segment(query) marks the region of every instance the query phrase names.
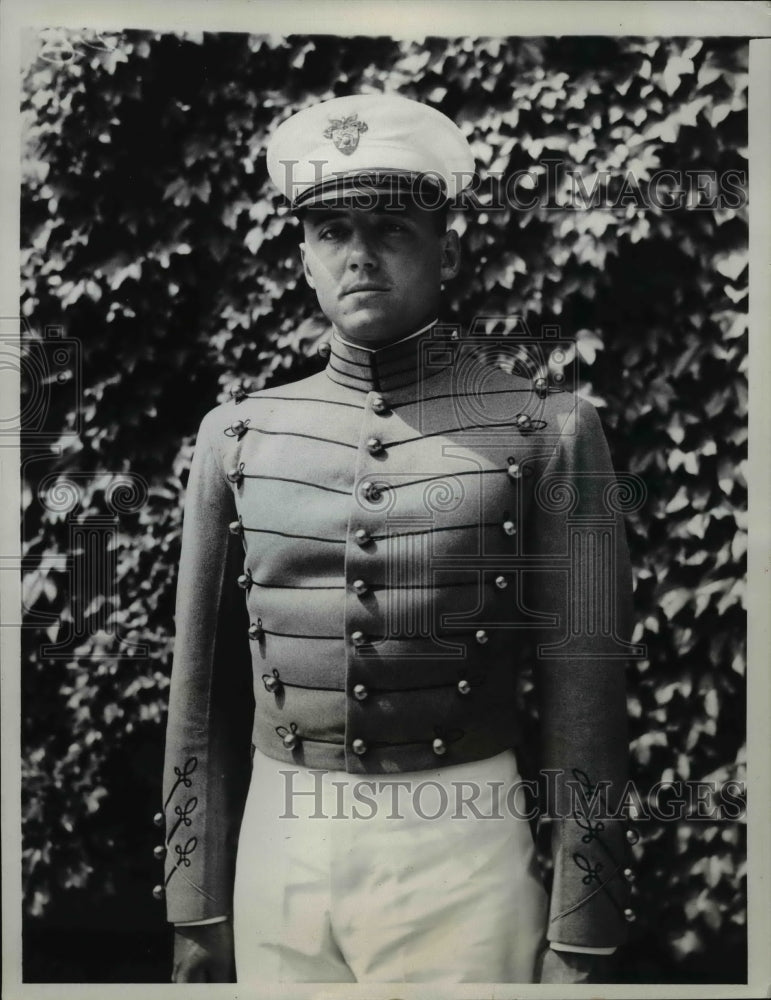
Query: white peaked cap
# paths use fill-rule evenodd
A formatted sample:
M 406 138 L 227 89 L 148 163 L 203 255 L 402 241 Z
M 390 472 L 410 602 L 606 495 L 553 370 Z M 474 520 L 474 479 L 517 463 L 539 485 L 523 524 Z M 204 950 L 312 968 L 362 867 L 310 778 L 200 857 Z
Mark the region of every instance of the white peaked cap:
M 415 181 L 426 177 L 440 185 L 445 197 L 452 201 L 471 181 L 475 170 L 474 156 L 463 133 L 446 115 L 422 103 L 392 94 L 359 94 L 325 101 L 300 111 L 280 124 L 267 144 L 267 166 L 271 179 L 295 208 L 314 204 L 363 187 L 369 192 L 386 189 L 386 180 L 392 188 L 394 178 Z

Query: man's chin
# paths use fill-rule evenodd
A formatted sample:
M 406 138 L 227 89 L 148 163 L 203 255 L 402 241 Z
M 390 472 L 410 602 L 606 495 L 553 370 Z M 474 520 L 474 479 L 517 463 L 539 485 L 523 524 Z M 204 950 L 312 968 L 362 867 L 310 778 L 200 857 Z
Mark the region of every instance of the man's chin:
M 408 335 L 412 331 L 405 328 L 403 323 L 395 322 L 392 316 L 385 309 L 359 309 L 354 317 L 346 317 L 343 321 L 335 323 L 336 328 L 343 339 L 369 346 L 374 346 L 387 344 Z

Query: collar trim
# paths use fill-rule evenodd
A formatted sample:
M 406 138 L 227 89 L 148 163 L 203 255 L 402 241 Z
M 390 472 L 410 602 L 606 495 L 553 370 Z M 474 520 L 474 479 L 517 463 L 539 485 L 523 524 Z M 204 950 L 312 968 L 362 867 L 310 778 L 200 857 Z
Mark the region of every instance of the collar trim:
M 430 344 L 450 346 L 453 339 L 451 329 L 438 326 L 435 319 L 426 326 L 394 343 L 378 348 L 361 347 L 344 340 L 335 330 L 330 341 L 331 352 L 326 371 L 328 377 L 335 382 L 361 392 L 393 390 L 421 382 L 452 363 L 452 352 L 441 352 L 438 358 L 431 358 Z

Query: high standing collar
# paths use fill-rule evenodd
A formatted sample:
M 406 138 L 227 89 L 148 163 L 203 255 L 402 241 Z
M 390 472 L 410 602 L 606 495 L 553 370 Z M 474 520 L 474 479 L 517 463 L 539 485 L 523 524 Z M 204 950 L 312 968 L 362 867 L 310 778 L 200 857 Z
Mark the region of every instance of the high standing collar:
M 329 378 L 338 383 L 362 392 L 392 390 L 419 383 L 451 364 L 453 352 L 451 348 L 458 334 L 449 328 L 440 326 L 434 321 L 426 327 L 403 339 L 381 348 L 371 349 L 351 344 L 335 332 L 330 341 L 331 352 L 326 371 Z

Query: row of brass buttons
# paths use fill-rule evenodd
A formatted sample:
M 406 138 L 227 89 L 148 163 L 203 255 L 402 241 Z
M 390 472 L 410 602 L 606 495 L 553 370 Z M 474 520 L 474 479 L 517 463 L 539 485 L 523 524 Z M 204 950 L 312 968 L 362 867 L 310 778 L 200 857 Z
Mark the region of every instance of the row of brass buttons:
M 277 671 L 274 668 L 273 675 L 262 675 L 263 684 L 267 692 L 273 694 L 278 694 L 282 692 L 284 686 Z M 362 683 L 356 683 L 352 689 L 353 698 L 359 701 L 364 701 L 369 697 L 370 693 L 369 689 Z M 457 683 L 456 687 L 458 692 L 462 695 L 467 695 L 471 693 L 472 687 L 469 681 L 465 679 L 461 679 Z
M 363 548 L 370 544 L 372 540 L 371 534 L 364 528 L 357 528 L 354 533 L 354 538 L 358 545 Z M 508 519 L 503 522 L 501 526 L 505 534 L 511 537 L 515 535 L 517 531 L 516 525 L 512 520 Z M 233 522 L 231 529 L 238 533 L 240 526 L 238 522 Z M 365 484 L 365 486 L 371 486 L 376 489 L 372 484 Z
M 370 544 L 372 540 L 371 534 L 364 528 L 357 528 L 354 533 L 354 539 L 360 547 L 364 547 Z M 239 519 L 229 523 L 228 528 L 229 532 L 234 535 L 243 535 L 243 526 L 240 516 Z M 501 523 L 502 529 L 506 535 L 511 536 L 515 535 L 517 530 L 515 523 L 512 520 L 508 519 Z M 373 484 L 365 484 L 365 486 L 370 486 L 376 489 Z
M 366 482 L 361 486 L 366 499 L 376 503 L 380 500 L 382 492 L 373 482 Z M 364 549 L 372 540 L 370 533 L 363 527 L 354 531 L 354 538 L 358 545 Z M 373 436 L 368 439 L 367 448 L 372 456 L 381 454 L 385 449 L 380 438 Z M 360 756 L 367 752 L 367 745 L 361 738 L 355 738 L 350 745 L 353 752 Z M 366 700 L 369 693 L 365 685 L 359 683 L 353 687 L 353 697 L 360 701 Z M 441 738 L 436 738 L 432 743 L 432 750 L 438 757 L 447 753 L 447 746 Z M 381 414 L 387 411 L 387 405 L 382 396 L 376 396 L 372 402 L 373 410 Z M 360 596 L 368 592 L 369 587 L 363 579 L 356 579 L 352 585 L 354 591 Z M 351 633 L 351 640 L 356 647 L 366 644 L 366 636 L 358 629 Z M 456 687 L 461 695 L 468 695 L 471 691 L 471 685 L 467 680 L 461 678 Z M 475 634 L 476 641 L 481 645 L 486 644 L 489 638 L 485 630 L 478 630 Z M 503 525 L 504 532 L 508 535 L 513 535 L 516 531 L 514 523 L 508 519 Z M 519 478 L 519 468 L 515 463 L 509 464 L 508 473 L 513 478 Z M 503 589 L 508 585 L 505 576 L 499 575 L 495 580 L 495 584 L 499 589 Z
M 368 747 L 364 740 L 357 738 L 352 741 L 351 746 L 352 751 L 358 756 L 362 756 L 367 753 Z M 442 756 L 447 753 L 447 743 L 442 739 L 438 737 L 432 741 L 432 750 L 435 755 Z

